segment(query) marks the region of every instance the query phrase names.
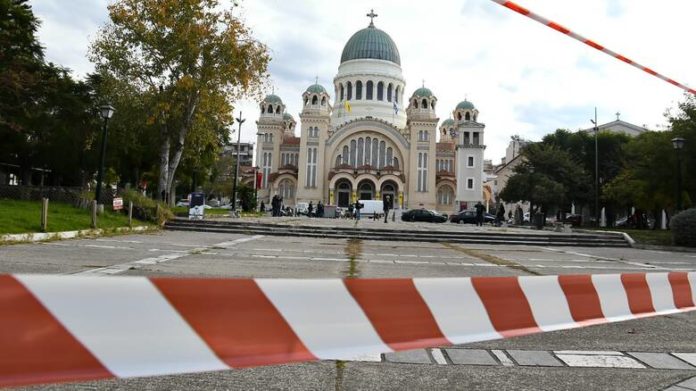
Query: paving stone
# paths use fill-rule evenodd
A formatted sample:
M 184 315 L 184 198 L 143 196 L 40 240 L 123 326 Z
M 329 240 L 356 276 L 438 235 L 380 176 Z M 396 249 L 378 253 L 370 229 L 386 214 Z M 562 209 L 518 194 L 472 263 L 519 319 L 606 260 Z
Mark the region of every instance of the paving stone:
M 491 355 L 488 351 L 481 349 L 445 349 L 452 362 L 455 364 L 472 365 L 500 365 Z
M 696 390 L 696 377 L 693 377 L 676 385 L 678 386 L 688 390 Z
M 667 353 L 656 353 L 634 352 L 629 352 L 627 353 L 651 367 L 658 369 L 696 369 L 692 366 L 674 357 Z
M 521 366 L 563 366 L 563 364 L 550 353 L 545 351 L 537 351 L 515 350 L 507 350 L 508 354 Z
M 421 349 L 415 350 L 390 353 L 385 354 L 385 359 L 389 362 L 402 363 L 425 364 L 431 364 L 432 362 L 426 350 Z
M 684 361 L 685 361 L 694 366 L 696 366 L 696 353 L 673 353 L 673 355 L 679 358 Z
M 557 357 L 571 367 L 584 367 L 607 368 L 645 368 L 645 366 L 632 358 L 618 354 L 613 354 L 616 352 L 584 352 L 584 354 L 568 354 L 568 352 L 560 352 L 555 352 Z M 606 353 L 613 353 L 611 354 L 604 354 Z

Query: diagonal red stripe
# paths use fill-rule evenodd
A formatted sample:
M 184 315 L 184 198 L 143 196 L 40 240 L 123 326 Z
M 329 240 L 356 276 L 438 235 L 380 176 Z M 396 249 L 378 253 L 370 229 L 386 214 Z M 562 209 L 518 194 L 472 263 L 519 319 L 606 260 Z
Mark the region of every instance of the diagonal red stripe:
M 345 285 L 353 297 L 361 307 L 383 341 L 395 350 L 404 350 L 450 344 L 439 328 L 430 310 L 418 292 L 411 279 L 379 279 L 365 280 L 349 279 L 344 281 Z
M 657 75 L 657 72 L 653 70 L 652 69 L 647 67 L 643 67 L 643 70 L 648 73 L 654 76 Z
M 620 60 L 629 64 L 632 64 L 633 62 L 633 61 L 621 55 L 616 55 L 615 57 Z
M 690 284 L 687 273 L 683 272 L 672 272 L 667 275 L 672 288 L 675 306 L 677 308 L 694 307 L 694 303 Z
M 652 302 L 652 296 L 646 278 L 645 273 L 626 273 L 621 275 L 621 280 L 627 295 L 630 311 L 631 309 L 632 314 L 637 315 L 655 312 Z
M 233 280 L 229 279 L 185 279 L 151 278 L 153 283 L 182 316 L 210 347 L 222 361 L 233 367 L 244 367 L 303 361 L 316 360 L 297 336 L 286 321 L 260 289 L 255 281 L 246 279 Z
M 530 11 L 519 5 L 510 1 L 506 1 L 503 5 L 508 8 L 521 14 L 526 16 L 530 14 Z
M 584 41 L 584 43 L 598 50 L 604 50 L 604 47 L 595 42 L 591 40 L 588 39 Z
M 592 282 L 591 275 L 562 275 L 558 277 L 560 285 L 566 297 L 572 317 L 577 322 L 586 325 L 602 323 L 606 322 L 604 315 L 601 308 L 601 302 Z
M 550 22 L 549 21 L 548 26 L 564 34 L 566 34 L 570 33 L 570 30 L 554 22 Z
M 19 282 L 14 277 L 7 275 L 0 275 L 0 348 L 0 387 L 16 386 L 45 383 L 92 380 L 114 377 L 64 326 L 56 320 L 36 298 Z
M 535 333 L 541 331 L 535 321 L 529 304 L 519 284 L 517 277 L 472 277 L 471 281 L 483 304 L 496 331 L 505 337 L 511 337 Z

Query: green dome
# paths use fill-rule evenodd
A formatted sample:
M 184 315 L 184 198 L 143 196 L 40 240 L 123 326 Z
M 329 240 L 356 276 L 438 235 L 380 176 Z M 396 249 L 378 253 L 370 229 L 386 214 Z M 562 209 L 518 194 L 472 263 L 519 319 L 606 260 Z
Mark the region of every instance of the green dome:
M 276 95 L 272 94 L 270 94 L 266 96 L 263 101 L 267 103 L 283 104 L 281 103 L 283 103 L 281 99 L 281 98 Z
M 454 120 L 450 118 L 447 118 L 441 125 L 441 127 L 450 126 L 454 126 Z
M 390 61 L 400 65 L 400 57 L 398 49 L 391 37 L 385 32 L 370 25 L 371 26 L 358 31 L 349 39 L 344 48 L 341 57 L 341 63 L 351 60 L 358 59 L 376 59 Z
M 475 109 L 475 106 L 470 102 L 466 100 L 465 100 L 461 102 L 456 106 L 456 109 L 472 110 Z
M 286 113 L 283 114 L 283 120 L 290 120 L 294 121 L 294 117 L 290 114 L 286 112 Z
M 414 91 L 413 96 L 424 97 L 429 97 L 433 96 L 433 94 L 431 90 L 427 88 L 423 87 L 421 87 Z
M 310 85 L 306 90 L 306 92 L 313 93 L 326 93 L 326 91 L 324 87 L 318 84 L 312 84 L 314 85 Z

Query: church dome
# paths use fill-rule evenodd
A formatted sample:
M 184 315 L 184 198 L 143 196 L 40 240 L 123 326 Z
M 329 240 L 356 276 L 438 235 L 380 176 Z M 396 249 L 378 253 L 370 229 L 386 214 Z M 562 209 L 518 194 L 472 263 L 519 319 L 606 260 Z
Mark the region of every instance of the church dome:
M 312 84 L 314 85 L 310 85 L 306 90 L 306 92 L 312 93 L 316 93 L 320 94 L 322 93 L 326 93 L 326 91 L 324 87 L 318 84 Z
M 469 100 L 465 100 L 461 102 L 456 106 L 456 109 L 473 110 L 475 107 L 473 103 L 468 101 Z
M 397 46 L 388 34 L 370 24 L 370 26 L 355 33 L 347 42 L 343 50 L 341 58 L 341 63 L 351 60 L 360 59 L 376 59 L 389 61 L 400 65 L 400 56 Z
M 290 114 L 286 112 L 286 113 L 283 114 L 283 119 L 285 120 L 289 120 L 294 121 L 294 117 Z
M 447 118 L 441 125 L 441 127 L 448 126 L 454 126 L 454 120 L 450 118 Z
M 422 97 L 429 97 L 433 96 L 433 94 L 431 90 L 427 88 L 423 87 L 422 87 L 413 92 L 413 96 Z
M 272 94 L 270 94 L 266 96 L 263 101 L 267 103 L 280 104 L 282 104 L 283 103 L 281 99 L 281 98 L 276 95 Z

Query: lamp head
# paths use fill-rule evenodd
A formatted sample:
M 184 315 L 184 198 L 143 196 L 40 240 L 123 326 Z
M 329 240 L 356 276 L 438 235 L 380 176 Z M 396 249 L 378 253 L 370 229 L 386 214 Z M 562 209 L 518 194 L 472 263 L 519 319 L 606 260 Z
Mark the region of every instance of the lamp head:
M 675 150 L 681 150 L 682 149 L 684 145 L 686 140 L 685 139 L 680 137 L 675 137 L 677 138 L 673 138 L 671 141 Z
M 105 104 L 105 105 L 100 106 L 100 116 L 104 119 L 110 119 L 116 111 L 114 107 L 109 104 Z

